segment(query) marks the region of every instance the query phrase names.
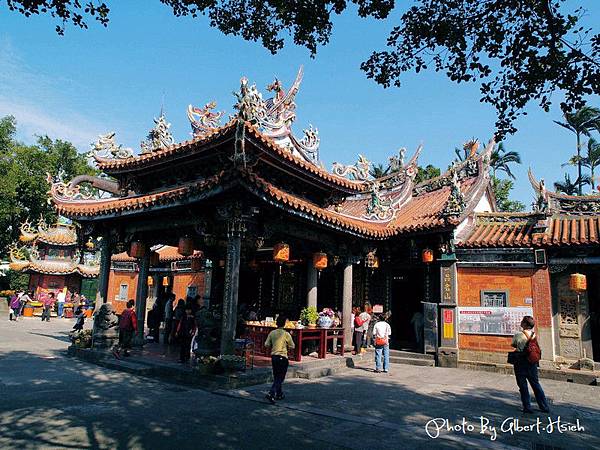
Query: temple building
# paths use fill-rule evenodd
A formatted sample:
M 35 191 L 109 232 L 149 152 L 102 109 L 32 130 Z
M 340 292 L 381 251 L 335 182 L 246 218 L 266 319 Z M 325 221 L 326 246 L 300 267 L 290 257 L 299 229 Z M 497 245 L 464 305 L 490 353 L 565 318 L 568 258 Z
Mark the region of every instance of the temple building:
M 19 244 L 14 244 L 9 248 L 10 260 L 10 269 L 30 274 L 29 289 L 37 296 L 44 292 L 57 292 L 66 288 L 71 292 L 81 293 L 89 298 L 95 298 L 97 290 L 97 280 L 99 269 L 98 261 L 92 251 L 83 247 L 84 252 L 79 245 L 75 226 L 63 218 L 59 218 L 57 222 L 51 226 L 41 219 L 34 225 L 27 221 L 21 225 L 20 230 Z
M 466 161 L 453 163 L 441 176 L 416 184 L 420 147 L 408 158 L 403 148 L 390 158 L 390 172 L 377 180 L 369 176 L 370 163 L 362 154 L 355 165 L 335 163 L 329 172 L 319 159 L 320 138 L 317 129 L 309 126 L 298 139 L 291 128 L 296 118 L 296 98 L 303 76 L 301 69 L 288 91 L 278 79 L 267 87 L 274 96 L 265 100 L 254 85 L 242 78 L 234 115 L 224 125 L 214 103 L 188 108 L 194 138 L 175 144 L 164 114 L 158 118 L 138 154 L 116 143 L 115 133 L 100 136 L 93 152 L 98 168 L 106 176 L 98 181 L 85 180 L 103 191 L 101 196 L 90 195 L 80 180 L 53 179 L 51 195 L 58 213 L 80 223 L 83 236 L 102 237 L 99 294 L 105 303 L 116 296 L 109 286 L 110 258 L 127 249 L 138 265 L 138 276 L 135 290 L 138 321 L 143 324 L 149 289 L 149 278 L 159 262 L 151 250 L 160 245 L 177 247 L 178 253 L 188 257 L 198 250 L 213 266 L 205 281 L 207 302 L 221 311 L 221 354 L 230 352 L 236 329 L 238 305 L 254 305 L 262 318 L 282 312 L 295 319 L 304 306 L 330 307 L 342 311 L 346 346 L 350 343 L 351 308 L 368 302 L 380 311 L 391 312 L 392 348 L 419 350 L 413 328 L 415 313 L 424 313 L 424 351 L 434 353 L 440 366 L 458 366 L 462 350 L 469 359 L 488 360 L 506 350 L 507 337 L 514 332 L 518 314 L 534 313 L 545 339 L 544 357 L 553 360 L 561 343 L 555 340 L 560 312 L 555 317 L 550 281 L 552 275 L 559 296 L 563 289 L 549 245 L 546 262 L 534 260 L 533 236 L 554 232 L 551 224 L 542 230 L 537 220 L 531 228 L 530 245 L 522 246 L 506 239 L 477 245 L 487 222 L 514 223 L 498 212 L 490 185 L 490 156 L 495 144 L 492 139 L 481 151 L 473 141 Z M 461 308 L 478 306 L 471 311 L 472 324 L 463 323 Z M 505 290 L 497 280 L 500 273 L 506 281 Z M 553 217 L 549 206 L 544 215 Z M 476 308 L 492 308 L 490 313 Z

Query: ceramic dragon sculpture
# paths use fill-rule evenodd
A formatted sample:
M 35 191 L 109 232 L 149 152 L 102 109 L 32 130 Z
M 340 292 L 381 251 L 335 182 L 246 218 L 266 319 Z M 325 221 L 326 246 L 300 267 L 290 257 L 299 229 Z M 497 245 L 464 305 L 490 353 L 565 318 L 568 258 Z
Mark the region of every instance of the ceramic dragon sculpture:
M 201 107 L 195 107 L 190 104 L 187 111 L 187 115 L 192 127 L 192 133 L 193 137 L 203 137 L 217 130 L 220 126 L 220 121 L 225 112 L 215 112 L 212 110 L 216 108 L 216 102 L 212 101 Z
M 347 177 L 354 180 L 359 181 L 366 181 L 369 177 L 370 161 L 366 159 L 363 155 L 359 154 L 358 162 L 354 165 L 345 165 L 335 162 L 333 163 L 333 167 L 332 169 L 333 173 L 341 177 Z

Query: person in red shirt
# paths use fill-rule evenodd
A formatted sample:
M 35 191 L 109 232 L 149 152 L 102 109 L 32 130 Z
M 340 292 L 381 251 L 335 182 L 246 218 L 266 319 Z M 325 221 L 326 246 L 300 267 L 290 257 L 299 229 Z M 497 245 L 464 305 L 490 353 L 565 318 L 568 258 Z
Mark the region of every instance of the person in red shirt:
M 50 317 L 51 311 L 55 302 L 54 293 L 50 292 L 43 300 L 42 302 L 44 306 L 41 318 L 42 321 L 50 321 Z
M 130 299 L 127 303 L 127 307 L 121 315 L 119 322 L 119 344 L 113 351 L 114 357 L 120 358 L 122 350 L 124 356 L 129 356 L 129 350 L 131 349 L 133 338 L 138 329 L 137 324 L 137 319 L 134 307 L 135 303 L 133 299 Z

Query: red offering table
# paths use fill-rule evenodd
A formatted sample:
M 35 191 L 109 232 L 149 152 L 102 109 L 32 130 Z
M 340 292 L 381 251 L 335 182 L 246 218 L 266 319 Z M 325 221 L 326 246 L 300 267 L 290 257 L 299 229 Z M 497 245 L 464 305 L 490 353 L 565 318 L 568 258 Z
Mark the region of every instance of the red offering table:
M 331 341 L 335 343 L 336 340 L 341 341 L 341 350 L 339 353 L 342 357 L 344 354 L 344 328 L 325 328 L 315 327 L 313 328 L 307 327 L 302 329 L 294 328 L 286 328 L 293 338 L 295 345 L 295 349 L 292 355 L 288 359 L 300 362 L 302 358 L 302 349 L 305 342 L 310 341 L 318 341 L 318 354 L 321 359 L 326 357 L 328 342 Z M 269 349 L 263 345 L 269 333 L 276 328 L 270 326 L 254 325 L 247 325 L 247 338 L 251 340 L 254 344 L 255 354 L 261 356 L 270 356 Z M 336 346 L 334 343 L 332 352 L 336 353 Z

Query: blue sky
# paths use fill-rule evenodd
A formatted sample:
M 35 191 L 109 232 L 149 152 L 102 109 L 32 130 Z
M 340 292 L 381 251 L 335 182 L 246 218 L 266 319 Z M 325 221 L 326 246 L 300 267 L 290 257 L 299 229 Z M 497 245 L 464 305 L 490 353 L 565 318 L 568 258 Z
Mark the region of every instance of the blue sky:
M 384 162 L 402 146 L 410 153 L 420 144 L 425 145 L 420 163 L 446 167 L 454 156 L 454 148 L 473 137 L 487 140 L 492 136 L 495 117 L 492 107 L 479 103 L 478 85 L 455 85 L 441 75 L 433 73 L 406 76 L 402 88 L 384 89 L 365 77 L 359 66 L 373 50 L 382 49 L 388 34 L 401 12 L 395 11 L 388 21 L 365 20 L 349 14 L 336 18 L 331 44 L 319 49 L 316 59 L 311 59 L 307 50 L 290 45 L 274 57 L 258 44 L 222 34 L 208 26 L 206 19 L 176 18 L 168 8 L 155 1 L 110 2 L 111 21 L 107 30 L 93 22 L 87 31 L 68 27 L 63 38 L 54 33 L 55 22 L 49 17 L 26 18 L 7 11 L 4 1 L 0 4 L 0 116 L 11 114 L 18 119 L 20 140 L 31 143 L 37 133 L 70 140 L 82 151 L 87 151 L 98 134 L 115 130 L 120 143 L 137 150 L 163 105 L 176 141 L 189 139 L 191 130 L 186 115 L 187 104 L 201 105 L 215 99 L 219 109 L 230 113 L 235 102 L 232 92 L 238 89 L 240 77 L 244 75 L 261 90 L 277 76 L 287 85 L 291 83 L 300 65 L 304 65 L 304 79 L 297 101 L 296 135 L 310 123 L 320 130 L 321 158 L 328 168 L 333 161 L 352 163 L 360 152 L 375 163 Z M 526 116 L 517 121 L 519 132 L 505 141 L 505 147 L 521 152 L 523 164 L 515 170 L 517 177 L 514 197 L 530 205 L 533 195 L 526 176 L 527 167 L 532 166 L 536 175 L 551 182 L 561 178 L 564 171 L 560 166 L 573 153 L 574 136 L 551 121 L 561 119 L 557 105 L 547 114 L 531 105 Z M 568 4 L 584 3 L 591 13 L 586 22 L 594 25 L 600 15 L 600 5 L 587 1 L 569 0 Z M 596 98 L 591 101 L 600 107 L 600 100 Z

